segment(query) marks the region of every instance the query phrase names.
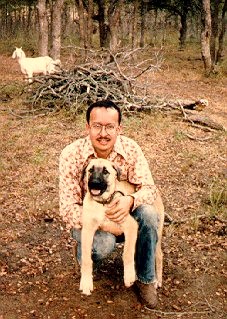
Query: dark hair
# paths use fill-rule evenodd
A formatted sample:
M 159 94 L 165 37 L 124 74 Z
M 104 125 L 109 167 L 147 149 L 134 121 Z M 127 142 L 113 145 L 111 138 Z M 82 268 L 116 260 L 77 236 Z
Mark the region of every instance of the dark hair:
M 121 109 L 113 102 L 109 100 L 102 100 L 91 104 L 88 108 L 86 112 L 86 119 L 88 124 L 89 124 L 90 118 L 90 114 L 93 109 L 97 107 L 102 107 L 108 109 L 108 108 L 115 109 L 118 113 L 118 122 L 120 125 L 122 116 L 121 111 Z

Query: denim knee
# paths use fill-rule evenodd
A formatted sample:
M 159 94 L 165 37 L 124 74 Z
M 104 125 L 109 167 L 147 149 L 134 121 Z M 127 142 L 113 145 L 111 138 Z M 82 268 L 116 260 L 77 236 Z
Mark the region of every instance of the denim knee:
M 140 205 L 132 212 L 132 216 L 135 218 L 139 225 L 141 222 L 145 225 L 150 226 L 156 230 L 157 230 L 159 221 L 158 214 L 154 206 L 152 205 Z
M 157 227 L 158 229 L 158 215 L 154 207 L 150 205 L 141 205 L 132 212 L 132 216 L 137 220 L 139 226 L 137 242 L 136 247 L 136 257 L 135 259 L 136 263 L 137 279 L 143 283 L 150 283 L 154 281 L 156 276 L 155 271 L 155 253 L 156 245 L 158 238 Z
M 92 250 L 92 258 L 94 262 L 101 260 L 108 256 L 114 249 L 116 244 L 116 237 L 112 234 L 108 232 L 97 230 L 94 236 Z M 77 258 L 79 263 L 81 263 L 81 230 L 73 229 L 72 229 L 71 233 L 72 237 L 76 240 L 78 244 L 77 253 Z
M 108 256 L 114 249 L 116 244 L 116 237 L 112 234 L 108 232 L 98 231 L 97 231 L 94 237 L 93 246 L 93 251 L 92 249 L 93 256 L 93 260 L 96 261 L 101 260 Z

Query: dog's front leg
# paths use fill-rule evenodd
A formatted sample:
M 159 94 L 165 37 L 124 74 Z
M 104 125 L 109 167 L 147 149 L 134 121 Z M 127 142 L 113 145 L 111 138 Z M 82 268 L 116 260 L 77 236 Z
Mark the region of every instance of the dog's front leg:
M 93 268 L 93 264 L 91 256 L 92 256 L 92 249 L 93 239 L 95 231 L 94 227 L 88 227 L 85 225 L 83 225 L 81 236 L 81 242 L 82 240 L 81 247 L 82 251 L 81 262 L 81 273 L 80 288 L 79 288 L 82 292 L 83 294 L 90 295 L 93 290 L 93 274 L 92 276 Z
M 138 226 L 137 222 L 132 218 L 134 217 L 129 216 L 123 227 L 122 226 L 125 236 L 125 242 L 123 255 L 124 271 L 124 282 L 126 287 L 130 287 L 134 282 L 136 280 L 135 261 L 135 252 L 137 237 Z
M 162 286 L 162 282 L 163 262 L 163 254 L 161 246 L 162 236 L 164 221 L 164 214 L 165 216 L 164 210 L 164 206 L 160 195 L 158 195 L 156 200 L 154 204 L 156 210 L 159 214 L 159 218 L 158 237 L 158 241 L 156 247 L 156 254 L 155 258 L 156 268 L 156 280 L 155 284 L 156 288 L 160 287 Z
M 156 288 L 161 287 L 162 285 L 162 278 L 163 262 L 163 255 L 161 247 L 161 239 L 159 239 L 159 240 L 156 247 L 156 282 L 155 284 Z

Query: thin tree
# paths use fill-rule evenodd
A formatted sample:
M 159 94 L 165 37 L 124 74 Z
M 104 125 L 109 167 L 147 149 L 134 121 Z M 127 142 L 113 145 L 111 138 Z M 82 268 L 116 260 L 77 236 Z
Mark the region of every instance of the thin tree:
M 88 0 L 88 7 L 87 24 L 87 45 L 89 48 L 92 47 L 92 43 L 93 27 L 93 22 L 94 8 L 94 4 L 93 0 Z
M 138 32 L 139 34 L 138 27 L 138 14 L 139 10 L 140 0 L 135 0 L 132 5 L 133 7 L 132 17 L 131 22 L 131 26 L 130 30 L 131 30 L 130 34 L 131 42 L 131 48 L 133 49 L 137 47 L 138 45 Z
M 221 0 L 215 0 L 213 4 L 213 10 L 211 10 L 211 39 L 210 46 L 212 64 L 214 65 L 216 63 L 217 59 L 217 50 L 218 44 L 219 26 L 219 10 L 221 2 Z
M 123 0 L 111 0 L 107 1 L 103 0 L 96 0 L 98 8 L 98 13 L 95 17 L 99 24 L 99 28 L 100 44 L 101 47 L 111 48 L 111 50 L 115 50 L 119 42 L 119 31 L 120 13 L 122 9 L 123 4 Z
M 87 6 L 83 1 L 84 0 L 76 0 L 75 3 L 78 11 L 79 21 L 79 27 L 80 45 L 84 47 L 85 49 L 85 58 L 86 56 L 86 49 L 92 47 L 92 43 L 93 25 L 93 19 L 92 21 L 94 9 L 94 4 L 93 0 L 88 0 Z
M 188 4 L 188 0 L 183 0 L 182 3 L 182 7 L 180 11 L 180 20 L 181 24 L 180 31 L 180 35 L 179 39 L 180 49 L 183 49 L 185 47 L 187 32 L 188 25 L 187 24 L 188 13 L 189 9 Z
M 55 59 L 59 59 L 60 58 L 61 42 L 61 15 L 64 2 L 64 0 L 55 0 L 52 5 L 52 15 L 51 32 L 51 57 Z
M 221 23 L 218 45 L 219 44 L 218 48 L 217 57 L 217 62 L 220 62 L 221 59 L 223 54 L 224 40 L 224 38 L 226 30 L 226 20 L 227 4 L 227 0 L 225 0 L 224 5 L 222 10 L 222 14 Z
M 145 43 L 145 27 L 146 23 L 145 18 L 146 20 L 147 4 L 144 0 L 141 1 L 140 10 L 140 17 L 141 21 L 140 26 L 140 47 L 144 47 Z
M 201 36 L 201 49 L 202 57 L 204 64 L 206 76 L 210 74 L 212 70 L 212 65 L 210 48 L 211 34 L 211 15 L 210 4 L 210 0 L 202 0 L 203 7 L 202 10 L 201 23 L 202 27 Z
M 39 35 L 38 46 L 39 55 L 42 56 L 48 55 L 48 24 L 47 15 L 46 0 L 38 0 L 37 8 L 38 12 L 39 31 Z
M 123 4 L 123 0 L 113 0 L 115 1 L 110 1 L 108 11 L 107 10 L 109 28 L 110 32 L 110 41 L 109 46 L 112 52 L 113 52 L 118 49 L 117 48 L 119 44 L 119 29 L 120 15 L 122 8 Z
M 106 5 L 105 0 L 97 0 L 98 12 L 98 13 L 95 17 L 99 24 L 99 32 L 100 46 L 105 48 L 109 48 L 110 44 L 110 30 L 108 22 L 107 13 L 106 15 L 107 10 L 107 6 Z

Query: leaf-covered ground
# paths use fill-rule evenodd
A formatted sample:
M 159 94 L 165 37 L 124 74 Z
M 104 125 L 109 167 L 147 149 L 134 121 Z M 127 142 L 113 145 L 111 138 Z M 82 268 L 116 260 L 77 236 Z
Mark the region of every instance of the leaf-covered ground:
M 159 291 L 159 303 L 155 311 L 148 310 L 139 303 L 133 288 L 126 289 L 123 284 L 122 275 L 121 247 L 95 271 L 95 290 L 90 297 L 82 296 L 79 291 L 79 270 L 74 262 L 72 250 L 73 243 L 58 214 L 58 158 L 63 147 L 77 138 L 84 135 L 84 114 L 74 117 L 62 112 L 58 115 L 42 117 L 15 117 L 11 113 L 24 108 L 23 97 L 19 93 L 23 82 L 17 62 L 12 60 L 10 56 L 1 56 L 0 65 L 2 72 L 0 98 L 1 103 L 0 124 L 0 260 L 0 319 L 48 318 L 52 319 L 95 318 L 150 318 L 217 319 L 226 318 L 226 201 L 226 182 L 227 174 L 226 159 L 227 143 L 226 132 L 205 130 L 193 127 L 181 118 L 168 114 L 140 114 L 124 117 L 124 133 L 133 138 L 141 145 L 148 160 L 156 182 L 161 191 L 167 212 L 175 223 L 165 225 L 163 242 L 164 260 L 163 286 Z M 165 52 L 167 58 L 161 70 L 150 78 L 150 93 L 164 99 L 197 99 L 206 98 L 210 104 L 201 112 L 226 127 L 227 117 L 227 81 L 225 76 L 217 76 L 207 79 L 202 76 L 202 63 L 193 52 Z

